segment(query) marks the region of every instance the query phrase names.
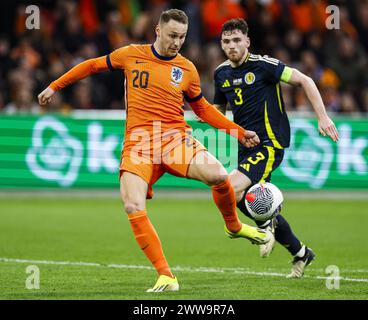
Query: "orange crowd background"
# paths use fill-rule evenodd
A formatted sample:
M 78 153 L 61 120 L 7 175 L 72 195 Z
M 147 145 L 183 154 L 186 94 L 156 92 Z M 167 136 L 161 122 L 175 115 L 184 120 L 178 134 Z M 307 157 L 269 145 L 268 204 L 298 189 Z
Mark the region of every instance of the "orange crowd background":
M 230 18 L 243 17 L 248 21 L 252 53 L 272 56 L 312 77 L 320 89 L 327 111 L 344 114 L 368 114 L 368 0 L 337 1 L 301 0 L 208 0 L 174 1 L 152 0 L 148 1 L 130 0 L 92 0 L 24 1 L 0 1 L 0 112 L 11 114 L 19 113 L 66 112 L 76 109 L 124 109 L 123 75 L 119 72 L 109 72 L 93 75 L 58 93 L 50 106 L 42 110 L 37 103 L 37 94 L 52 81 L 81 61 L 106 54 L 119 47 L 134 43 L 153 43 L 155 38 L 154 28 L 162 9 L 177 8 L 184 10 L 189 18 L 189 30 L 182 54 L 194 62 L 198 69 L 202 80 L 202 91 L 210 102 L 213 97 L 213 70 L 226 59 L 221 50 L 219 36 L 222 24 Z M 307 113 L 312 109 L 301 89 L 283 85 L 283 96 L 288 110 Z M 32 4 L 40 8 L 40 29 L 27 30 L 25 22 L 27 18 L 26 7 Z M 340 28 L 330 30 L 325 25 L 330 13 L 325 9 L 331 5 L 338 6 Z

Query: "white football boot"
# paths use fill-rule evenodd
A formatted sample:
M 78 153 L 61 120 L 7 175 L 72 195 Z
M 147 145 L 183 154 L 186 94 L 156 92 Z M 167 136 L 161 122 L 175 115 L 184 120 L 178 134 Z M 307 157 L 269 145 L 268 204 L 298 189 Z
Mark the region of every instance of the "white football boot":
M 315 258 L 315 254 L 310 248 L 306 247 L 305 248 L 305 253 L 303 257 L 299 257 L 295 256 L 293 261 L 292 262 L 292 266 L 291 273 L 286 276 L 288 278 L 301 278 L 304 274 L 305 269 L 309 264 L 310 266 L 312 262 Z
M 270 241 L 265 244 L 261 244 L 259 245 L 259 249 L 260 257 L 263 258 L 267 258 L 272 252 L 274 248 L 276 242 L 275 237 L 275 230 L 276 220 L 277 219 L 273 218 L 265 229 L 269 231 L 271 235 Z

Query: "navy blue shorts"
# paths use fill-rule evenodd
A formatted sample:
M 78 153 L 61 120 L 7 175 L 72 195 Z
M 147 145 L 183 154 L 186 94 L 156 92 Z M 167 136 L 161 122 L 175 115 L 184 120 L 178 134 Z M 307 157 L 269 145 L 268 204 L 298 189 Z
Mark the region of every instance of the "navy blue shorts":
M 252 182 L 254 184 L 261 182 L 270 182 L 271 178 L 271 174 L 281 163 L 283 159 L 284 155 L 284 149 L 277 149 L 270 146 L 263 145 L 255 147 L 249 150 L 244 149 L 238 151 L 238 170 L 247 176 Z

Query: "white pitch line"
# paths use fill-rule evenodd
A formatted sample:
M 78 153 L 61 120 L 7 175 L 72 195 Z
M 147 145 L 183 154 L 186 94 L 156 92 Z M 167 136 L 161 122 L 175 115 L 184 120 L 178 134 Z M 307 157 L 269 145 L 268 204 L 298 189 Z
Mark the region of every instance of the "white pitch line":
M 57 261 L 39 260 L 31 260 L 8 258 L 4 257 L 0 257 L 0 262 L 41 264 L 54 265 L 84 266 L 91 267 L 105 267 L 110 268 L 133 269 L 140 269 L 153 270 L 154 268 L 150 266 L 137 265 L 115 264 L 106 264 L 86 262 Z M 231 273 L 251 275 L 262 276 L 281 277 L 285 277 L 287 274 L 272 272 L 263 272 L 249 271 L 243 268 L 229 268 L 193 267 L 185 267 L 177 266 L 172 268 L 173 271 L 184 272 L 192 272 L 215 273 Z M 362 278 L 363 279 L 355 278 L 340 277 L 337 279 L 350 282 L 367 282 L 368 284 L 368 279 Z M 322 280 L 329 279 L 329 277 L 319 276 L 314 276 L 304 275 L 304 278 L 309 278 Z

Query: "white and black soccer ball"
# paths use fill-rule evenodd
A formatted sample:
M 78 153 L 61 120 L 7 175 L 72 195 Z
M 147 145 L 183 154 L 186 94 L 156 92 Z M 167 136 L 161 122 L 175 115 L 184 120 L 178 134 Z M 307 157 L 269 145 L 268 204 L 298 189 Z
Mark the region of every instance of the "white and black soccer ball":
M 281 209 L 283 202 L 283 195 L 279 188 L 273 184 L 268 182 L 254 184 L 247 192 L 245 199 L 245 204 L 248 211 L 255 220 L 260 221 L 265 221 L 273 218 L 278 215 Z

